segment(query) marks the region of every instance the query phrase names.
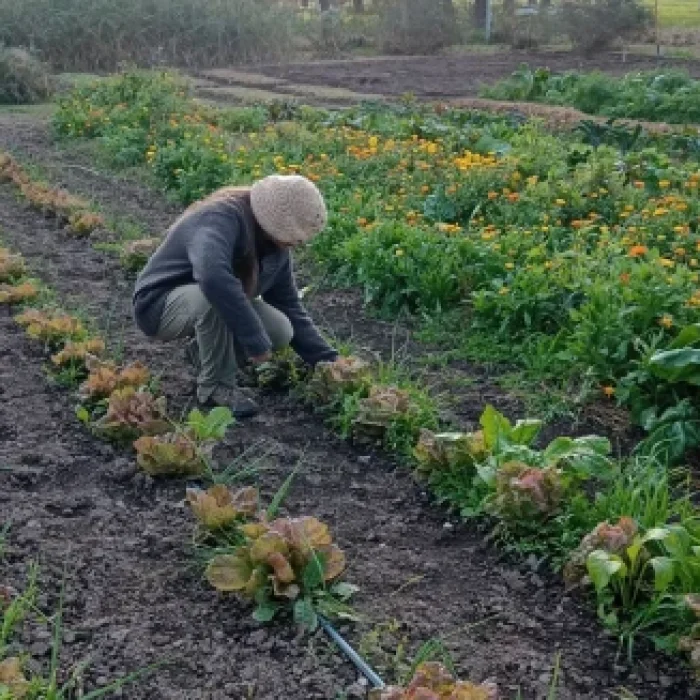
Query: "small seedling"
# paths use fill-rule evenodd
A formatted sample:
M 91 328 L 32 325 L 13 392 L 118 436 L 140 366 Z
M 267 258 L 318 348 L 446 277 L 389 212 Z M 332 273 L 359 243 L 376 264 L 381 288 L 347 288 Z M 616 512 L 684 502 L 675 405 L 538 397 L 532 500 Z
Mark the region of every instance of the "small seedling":
M 32 282 L 23 282 L 16 284 L 0 284 L 0 304 L 21 304 L 35 299 L 39 295 L 39 290 Z

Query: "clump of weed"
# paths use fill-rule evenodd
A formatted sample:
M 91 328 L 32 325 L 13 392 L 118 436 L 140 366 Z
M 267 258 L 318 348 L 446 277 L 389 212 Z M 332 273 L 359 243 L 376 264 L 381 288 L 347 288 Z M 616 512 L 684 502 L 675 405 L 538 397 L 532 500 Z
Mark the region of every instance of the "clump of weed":
M 128 242 L 124 245 L 120 254 L 120 260 L 122 265 L 128 272 L 137 273 L 143 268 L 150 257 L 155 251 L 161 242 L 159 238 L 146 238 Z
M 17 48 L 0 48 L 0 104 L 30 104 L 45 101 L 53 94 L 54 88 L 53 81 L 48 67 L 25 50 Z
M 0 304 L 20 304 L 31 300 L 37 297 L 39 293 L 39 289 L 31 282 L 22 282 L 17 284 L 0 284 Z

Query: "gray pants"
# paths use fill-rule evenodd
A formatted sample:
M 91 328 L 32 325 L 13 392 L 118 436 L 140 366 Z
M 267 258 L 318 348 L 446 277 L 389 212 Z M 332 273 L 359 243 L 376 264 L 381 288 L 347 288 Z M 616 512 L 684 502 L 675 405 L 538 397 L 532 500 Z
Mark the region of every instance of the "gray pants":
M 167 297 L 156 338 L 166 341 L 194 337 L 199 355 L 197 385 L 197 396 L 200 401 L 205 402 L 219 386 L 233 388 L 236 384 L 236 374 L 239 362 L 244 360 L 244 354 L 222 318 L 206 299 L 197 283 L 174 289 Z M 289 318 L 260 299 L 255 299 L 251 302 L 276 351 L 290 344 L 293 336 L 293 331 Z

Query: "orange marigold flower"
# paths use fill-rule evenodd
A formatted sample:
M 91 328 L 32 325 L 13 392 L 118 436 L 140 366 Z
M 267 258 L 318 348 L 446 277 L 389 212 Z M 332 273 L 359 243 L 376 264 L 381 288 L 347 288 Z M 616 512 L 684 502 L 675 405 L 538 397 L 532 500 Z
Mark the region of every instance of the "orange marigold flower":
M 615 389 L 613 386 L 607 385 L 602 387 L 602 391 L 605 396 L 609 398 L 612 398 L 615 394 Z
M 619 278 L 621 283 L 625 285 L 629 284 L 630 280 L 631 277 L 629 273 L 621 273 Z
M 634 245 L 629 250 L 629 256 L 634 258 L 643 256 L 648 252 L 648 248 L 643 245 Z

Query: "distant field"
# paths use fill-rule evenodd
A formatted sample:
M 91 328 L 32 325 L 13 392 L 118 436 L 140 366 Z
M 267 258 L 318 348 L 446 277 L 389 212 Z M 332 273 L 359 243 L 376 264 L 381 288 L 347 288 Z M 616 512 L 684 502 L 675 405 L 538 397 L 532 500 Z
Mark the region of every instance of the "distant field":
M 659 0 L 659 8 L 660 24 L 664 27 L 683 28 L 700 27 L 700 2 L 697 0 Z M 654 7 L 654 0 L 646 0 L 651 7 Z

